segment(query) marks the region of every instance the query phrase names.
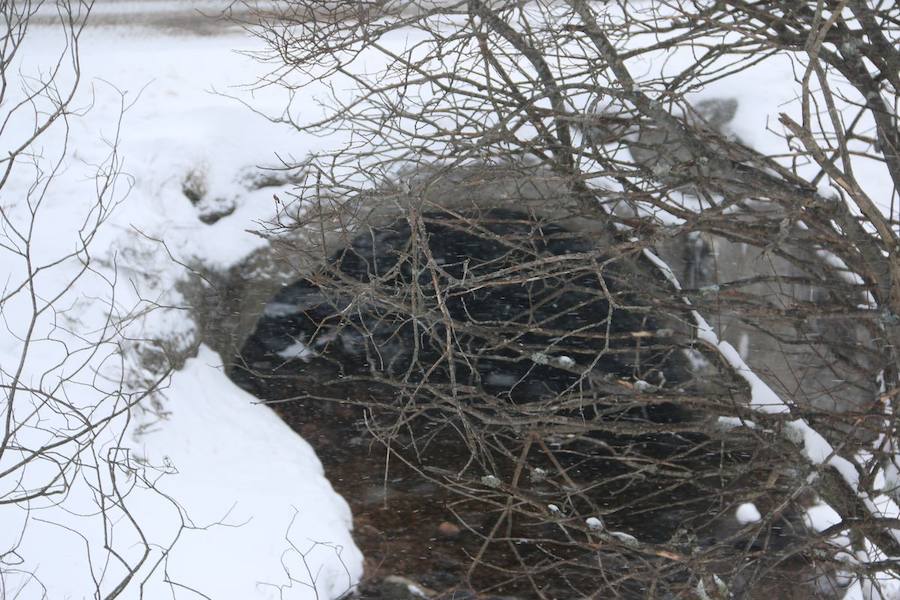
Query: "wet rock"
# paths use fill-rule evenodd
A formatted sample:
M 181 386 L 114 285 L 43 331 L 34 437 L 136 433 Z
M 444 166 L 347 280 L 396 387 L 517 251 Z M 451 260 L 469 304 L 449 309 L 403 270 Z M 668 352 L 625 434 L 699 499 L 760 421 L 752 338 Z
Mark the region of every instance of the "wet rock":
M 198 211 L 198 219 L 205 224 L 210 225 L 214 224 L 223 218 L 233 214 L 237 206 L 235 199 L 231 198 L 215 198 L 211 199 L 205 199 L 196 204 Z
M 461 534 L 461 529 L 457 524 L 446 521 L 439 524 L 437 528 L 437 533 L 441 538 L 448 539 L 453 539 L 457 537 Z

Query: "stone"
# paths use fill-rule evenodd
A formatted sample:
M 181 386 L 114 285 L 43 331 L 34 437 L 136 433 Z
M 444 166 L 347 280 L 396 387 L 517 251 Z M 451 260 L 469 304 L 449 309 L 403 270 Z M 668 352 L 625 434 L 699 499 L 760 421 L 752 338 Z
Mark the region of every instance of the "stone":
M 459 526 L 446 520 L 438 525 L 437 530 L 439 537 L 447 539 L 453 539 L 457 537 L 461 534 L 461 530 Z

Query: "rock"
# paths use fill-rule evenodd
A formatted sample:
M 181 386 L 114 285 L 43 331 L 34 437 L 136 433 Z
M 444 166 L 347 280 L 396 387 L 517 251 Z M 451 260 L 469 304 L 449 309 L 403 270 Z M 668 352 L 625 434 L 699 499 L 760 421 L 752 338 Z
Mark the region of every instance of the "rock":
M 698 102 L 692 106 L 693 111 L 704 123 L 708 127 L 720 133 L 724 134 L 728 133 L 727 127 L 735 117 L 738 107 L 738 101 L 734 98 L 709 98 Z
M 461 532 L 461 528 L 457 525 L 453 523 L 445 521 L 445 522 L 440 523 L 437 529 L 437 532 L 440 537 L 447 539 L 453 539 L 459 536 Z
M 279 187 L 289 185 L 297 185 L 301 184 L 306 173 L 302 170 L 285 168 L 286 167 L 274 167 L 262 168 L 252 167 L 244 170 L 238 174 L 238 182 L 244 187 L 249 190 L 257 190 L 269 187 Z
M 426 588 L 407 578 L 400 576 L 392 575 L 375 582 L 368 582 L 360 587 L 360 595 L 361 599 L 398 600 L 420 600 L 435 597 L 435 592 Z
M 195 206 L 203 200 L 207 193 L 208 189 L 207 179 L 204 170 L 196 168 L 189 171 L 184 177 L 182 181 L 182 191 L 185 197 Z
M 199 220 L 205 224 L 211 225 L 217 222 L 221 219 L 232 214 L 236 209 L 237 205 L 233 198 L 213 198 L 211 199 L 204 199 L 194 205 L 197 207 Z

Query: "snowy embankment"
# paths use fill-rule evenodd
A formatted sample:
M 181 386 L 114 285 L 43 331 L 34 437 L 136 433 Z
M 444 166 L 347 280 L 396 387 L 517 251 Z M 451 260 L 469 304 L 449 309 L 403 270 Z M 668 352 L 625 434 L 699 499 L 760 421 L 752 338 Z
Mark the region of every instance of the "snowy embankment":
M 318 143 L 263 119 L 235 101 L 210 92 L 214 88 L 241 96 L 275 113 L 285 100 L 276 93 L 251 94 L 228 86 L 253 82 L 264 68 L 233 50 L 253 46 L 239 31 L 222 30 L 214 37 L 171 36 L 148 29 L 93 27 L 81 39 L 81 82 L 67 126 L 58 121 L 16 166 L 0 195 L 4 216 L 0 269 L 3 285 L 0 385 L 19 388 L 12 408 L 4 407 L 16 440 L 0 456 L 3 488 L 0 518 L 0 598 L 104 598 L 125 583 L 123 597 L 334 598 L 350 589 L 361 573 L 361 556 L 350 535 L 351 517 L 347 504 L 331 488 L 311 447 L 267 409 L 227 380 L 219 357 L 204 347 L 153 394 L 141 396 L 147 381 L 160 375 L 138 360 L 149 344 L 135 340 L 164 339 L 170 348 L 185 351 L 193 344 L 195 328 L 174 285 L 188 275 L 180 263 L 225 269 L 265 243 L 248 231 L 272 214 L 274 187 L 255 190 L 244 181 L 249 168 L 277 164 L 276 154 L 302 156 Z M 32 28 L 19 55 L 15 84 L 34 85 L 39 72 L 46 75 L 64 46 L 57 27 Z M 192 204 L 183 192 L 184 180 L 201 181 L 207 200 L 234 210 L 211 225 L 197 218 L 205 207 Z M 3 152 L 27 138 L 36 116 L 26 105 L 3 131 Z M 45 444 L 80 428 L 80 420 L 103 424 L 56 450 Z M 49 482 L 48 496 L 23 501 L 28 491 Z M 33 183 L 46 177 L 58 157 L 62 162 L 46 189 Z M 46 458 L 25 464 L 29 448 L 42 450 Z M 96 173 L 122 172 L 107 188 Z M 59 84 L 72 81 L 65 60 Z M 45 265 L 29 283 L 28 268 Z M 76 454 L 76 463 L 58 459 Z M 140 409 L 125 409 L 140 400 Z

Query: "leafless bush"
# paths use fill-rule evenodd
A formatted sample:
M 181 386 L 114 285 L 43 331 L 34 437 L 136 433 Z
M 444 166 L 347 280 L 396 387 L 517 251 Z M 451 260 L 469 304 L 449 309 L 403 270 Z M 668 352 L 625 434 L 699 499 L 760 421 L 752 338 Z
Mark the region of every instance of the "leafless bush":
M 834 597 L 853 579 L 873 598 L 898 567 L 896 405 L 900 280 L 895 202 L 900 178 L 897 125 L 900 9 L 890 2 L 504 2 L 296 2 L 260 16 L 255 31 L 268 43 L 273 69 L 265 82 L 297 92 L 316 83 L 328 91 L 324 117 L 304 121 L 303 106 L 290 106 L 274 120 L 349 143 L 296 166 L 308 174 L 271 232 L 302 232 L 324 265 L 275 301 L 300 311 L 293 332 L 303 352 L 245 347 L 246 369 L 261 378 L 259 394 L 313 404 L 322 399 L 362 404 L 368 428 L 397 459 L 455 492 L 454 512 L 482 543 L 473 549 L 468 583 L 477 588 L 514 582 L 541 596 L 695 597 Z M 798 102 L 779 116 L 784 152 L 758 152 L 723 131 L 733 106 L 690 103 L 691 93 L 774 57 L 794 61 Z M 802 524 L 806 510 L 821 501 L 838 513 L 840 522 L 821 532 Z M 736 247 L 756 258 L 734 265 L 716 264 L 714 251 L 735 253 Z M 759 507 L 760 519 L 735 524 L 735 510 L 748 502 Z M 752 340 L 746 362 L 727 340 L 738 332 Z M 694 57 L 640 74 L 641 65 L 685 54 Z M 878 182 L 862 180 L 856 172 L 877 173 Z

